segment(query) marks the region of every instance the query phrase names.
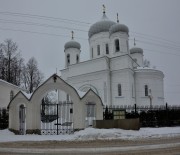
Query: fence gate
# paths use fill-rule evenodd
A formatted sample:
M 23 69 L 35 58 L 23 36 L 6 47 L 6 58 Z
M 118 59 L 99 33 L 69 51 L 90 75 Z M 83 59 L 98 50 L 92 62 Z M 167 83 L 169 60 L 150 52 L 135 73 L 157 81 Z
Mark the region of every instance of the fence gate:
M 71 102 L 61 102 L 57 104 L 48 104 L 42 103 L 41 106 L 41 134 L 44 135 L 52 135 L 67 134 L 71 134 L 74 132 L 73 127 L 73 103 Z

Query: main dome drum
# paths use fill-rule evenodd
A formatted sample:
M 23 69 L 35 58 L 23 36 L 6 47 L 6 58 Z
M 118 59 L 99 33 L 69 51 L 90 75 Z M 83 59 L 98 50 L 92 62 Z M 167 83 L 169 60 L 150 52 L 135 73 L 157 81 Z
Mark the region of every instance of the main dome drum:
M 109 32 L 110 27 L 116 23 L 108 19 L 106 15 L 104 13 L 102 19 L 91 26 L 88 33 L 89 38 L 95 34 L 102 32 Z

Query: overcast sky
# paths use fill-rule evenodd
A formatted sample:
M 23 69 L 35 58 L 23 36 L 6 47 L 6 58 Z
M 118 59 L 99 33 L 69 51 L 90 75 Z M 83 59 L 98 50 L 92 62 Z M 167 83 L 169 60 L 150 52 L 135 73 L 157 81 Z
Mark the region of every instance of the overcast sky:
M 130 46 L 133 47 L 133 39 L 135 36 L 137 46 L 144 49 L 144 57 L 151 61 L 151 65 L 164 72 L 165 102 L 172 104 L 180 104 L 180 38 L 180 0 L 97 0 L 20 0 L 0 0 L 0 42 L 2 42 L 8 38 L 12 38 L 19 46 L 22 56 L 26 61 L 33 56 L 37 59 L 40 70 L 44 73 L 46 78 L 50 76 L 58 70 L 64 69 L 64 44 L 71 39 L 71 30 L 75 31 L 75 40 L 81 44 L 81 61 L 89 59 L 88 31 L 90 26 L 102 17 L 102 5 L 106 5 L 106 14 L 109 19 L 116 21 L 116 13 L 119 13 L 120 22 L 128 26 L 130 31 Z

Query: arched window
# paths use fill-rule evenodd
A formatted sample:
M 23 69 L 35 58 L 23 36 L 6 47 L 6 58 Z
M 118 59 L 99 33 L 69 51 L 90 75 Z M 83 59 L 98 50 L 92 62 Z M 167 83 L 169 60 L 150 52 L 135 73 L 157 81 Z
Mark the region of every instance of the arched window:
M 67 63 L 69 66 L 70 62 L 70 54 L 67 54 Z
M 119 39 L 116 39 L 115 42 L 115 50 L 116 52 L 120 51 Z
M 121 84 L 118 84 L 118 96 L 122 96 L 122 91 Z
M 109 47 L 107 43 L 106 46 L 106 54 L 109 54 Z
M 12 100 L 14 96 L 14 93 L 11 89 L 10 96 L 10 100 Z
M 144 86 L 145 96 L 148 96 L 148 85 L 146 85 Z
M 97 45 L 97 55 L 100 55 L 100 45 Z
M 76 60 L 77 64 L 79 61 L 79 57 L 80 56 L 76 55 Z

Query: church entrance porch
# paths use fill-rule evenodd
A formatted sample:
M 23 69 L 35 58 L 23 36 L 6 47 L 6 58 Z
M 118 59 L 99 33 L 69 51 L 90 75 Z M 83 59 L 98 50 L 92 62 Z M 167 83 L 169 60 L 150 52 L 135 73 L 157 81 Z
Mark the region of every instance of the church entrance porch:
M 55 74 L 50 77 L 41 85 L 30 95 L 20 91 L 11 101 L 8 106 L 9 110 L 9 129 L 17 134 L 40 134 L 49 135 L 68 134 L 72 134 L 76 130 L 80 130 L 92 125 L 93 120 L 97 119 L 98 120 L 103 120 L 103 105 L 100 97 L 91 89 L 82 96 L 78 92 L 78 91 Z M 52 91 L 56 91 L 55 95 L 57 98 L 57 100 L 51 100 L 51 94 L 47 99 L 47 94 Z
M 74 132 L 73 123 L 73 103 L 71 102 L 60 102 L 57 104 L 43 104 L 43 102 L 42 101 L 41 110 L 41 134 L 44 135 L 52 135 L 67 134 L 71 134 Z

